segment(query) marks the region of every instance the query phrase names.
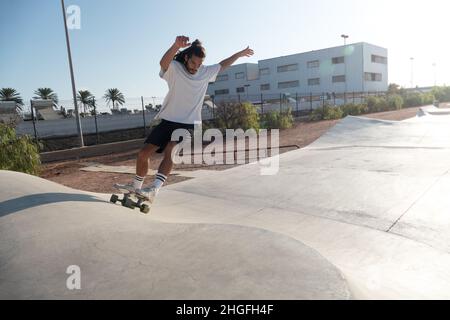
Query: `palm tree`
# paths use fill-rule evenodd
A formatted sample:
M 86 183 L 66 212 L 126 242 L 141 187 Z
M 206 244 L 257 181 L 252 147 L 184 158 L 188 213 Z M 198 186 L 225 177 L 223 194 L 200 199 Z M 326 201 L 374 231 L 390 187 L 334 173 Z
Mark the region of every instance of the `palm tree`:
M 2 88 L 0 91 L 0 101 L 13 101 L 20 105 L 19 108 L 24 105 L 23 101 L 20 95 L 15 89 L 11 88 Z
M 116 102 L 120 105 L 122 106 L 125 102 L 125 99 L 123 94 L 116 88 L 112 88 L 107 90 L 104 96 L 104 100 L 105 99 L 107 103 L 112 102 L 114 111 L 116 108 Z
M 56 105 L 58 102 L 58 98 L 56 93 L 50 88 L 38 88 L 34 93 L 36 96 L 32 98 L 35 99 L 53 100 Z
M 77 98 L 78 102 L 82 104 L 83 105 L 84 113 L 86 113 L 86 106 L 89 108 L 93 107 L 92 102 L 92 101 L 94 97 L 88 90 L 80 90 L 79 92 L 78 90 Z

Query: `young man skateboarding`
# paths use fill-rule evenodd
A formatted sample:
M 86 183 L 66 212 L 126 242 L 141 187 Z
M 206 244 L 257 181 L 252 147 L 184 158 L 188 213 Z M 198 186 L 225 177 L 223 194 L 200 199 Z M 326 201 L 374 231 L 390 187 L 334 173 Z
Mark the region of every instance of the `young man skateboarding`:
M 191 44 L 188 37 L 178 36 L 174 43 L 164 55 L 160 62 L 161 70 L 159 76 L 168 82 L 169 91 L 163 102 L 160 112 L 156 115 L 155 119 L 161 119 L 161 123 L 154 128 L 146 140 L 145 145 L 139 152 L 136 167 L 136 175 L 132 183 L 123 185 L 119 184 L 114 185 L 118 189 L 136 193 L 145 197 L 152 202 L 169 175 L 173 167 L 172 156 L 172 150 L 179 141 L 171 141 L 172 133 L 177 129 L 194 129 L 194 123 L 201 121 L 201 111 L 208 84 L 215 81 L 217 74 L 230 66 L 239 58 L 253 56 L 253 50 L 248 47 L 215 65 L 203 66 L 206 53 L 200 42 L 196 40 Z M 142 188 L 144 179 L 148 172 L 149 159 L 155 152 L 164 153 L 164 157 L 160 165 L 154 182 L 146 188 Z M 187 48 L 181 52 L 181 48 Z

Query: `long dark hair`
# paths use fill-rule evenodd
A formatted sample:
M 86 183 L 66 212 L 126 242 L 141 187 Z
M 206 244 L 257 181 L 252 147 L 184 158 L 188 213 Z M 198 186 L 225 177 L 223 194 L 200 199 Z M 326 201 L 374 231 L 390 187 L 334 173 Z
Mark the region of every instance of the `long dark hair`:
M 191 45 L 191 46 L 182 51 L 180 51 L 175 55 L 174 60 L 175 60 L 185 65 L 186 61 L 185 62 L 185 57 L 191 58 L 194 55 L 201 58 L 205 58 L 206 54 L 205 48 L 201 46 L 203 45 L 201 43 L 197 38 Z

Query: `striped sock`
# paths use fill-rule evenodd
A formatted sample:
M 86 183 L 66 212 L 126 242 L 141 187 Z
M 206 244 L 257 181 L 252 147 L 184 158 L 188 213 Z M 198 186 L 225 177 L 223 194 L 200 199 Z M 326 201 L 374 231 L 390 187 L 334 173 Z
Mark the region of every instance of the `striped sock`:
M 153 181 L 153 186 L 157 188 L 158 189 L 162 187 L 162 186 L 165 182 L 167 178 L 168 177 L 163 174 L 159 173 L 157 173 L 155 179 L 154 183 Z
M 133 186 L 137 191 L 137 189 L 141 189 L 144 181 L 144 177 L 139 177 L 141 176 L 136 175 L 133 181 Z

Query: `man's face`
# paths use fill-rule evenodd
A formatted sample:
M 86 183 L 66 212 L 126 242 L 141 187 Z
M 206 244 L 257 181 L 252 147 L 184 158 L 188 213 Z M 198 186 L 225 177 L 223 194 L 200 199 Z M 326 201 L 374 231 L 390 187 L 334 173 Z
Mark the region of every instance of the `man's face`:
M 186 56 L 186 68 L 190 74 L 195 74 L 203 63 L 204 58 L 196 57 L 198 56 L 193 55 L 192 57 L 188 58 Z

